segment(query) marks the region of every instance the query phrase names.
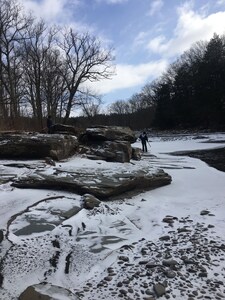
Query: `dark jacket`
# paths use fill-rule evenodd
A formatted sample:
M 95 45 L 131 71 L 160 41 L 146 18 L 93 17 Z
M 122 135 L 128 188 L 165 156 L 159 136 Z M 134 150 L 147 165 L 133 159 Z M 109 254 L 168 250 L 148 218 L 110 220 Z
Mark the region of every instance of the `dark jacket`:
M 146 133 L 142 133 L 139 137 L 142 143 L 146 143 L 148 140 L 147 134 Z

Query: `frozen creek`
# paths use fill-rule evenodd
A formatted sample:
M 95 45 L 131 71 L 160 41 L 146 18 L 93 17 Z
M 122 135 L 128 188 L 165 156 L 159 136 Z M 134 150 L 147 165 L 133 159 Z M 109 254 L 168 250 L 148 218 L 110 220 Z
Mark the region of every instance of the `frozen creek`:
M 16 299 L 30 285 L 46 282 L 50 284 L 67 288 L 77 296 L 54 296 L 53 299 L 154 299 L 161 297 L 160 299 L 225 299 L 225 279 L 224 242 L 225 217 L 224 212 L 225 204 L 224 187 L 225 173 L 210 167 L 200 160 L 183 156 L 169 156 L 168 152 L 222 147 L 223 144 L 205 143 L 207 139 L 194 139 L 190 136 L 176 138 L 154 137 L 151 144 L 151 155 L 143 156 L 141 162 L 144 166 L 149 163 L 154 168 L 162 168 L 172 176 L 173 180 L 170 185 L 129 197 L 117 197 L 115 201 L 104 202 L 97 208 L 90 211 L 82 209 L 74 216 L 70 217 L 79 206 L 81 196 L 66 192 L 39 190 L 23 190 L 10 187 L 10 183 L 1 183 L 1 225 L 5 234 L 8 229 L 8 240 L 4 239 L 0 245 L 1 253 L 1 273 L 4 278 L 0 292 L 0 299 Z M 81 160 L 64 162 L 73 168 L 89 162 Z M 211 135 L 210 138 L 221 140 L 223 135 Z M 18 175 L 29 171 L 21 168 Z M 109 168 L 118 168 L 118 164 L 112 164 Z M 93 168 L 98 162 L 90 162 Z M 11 168 L 11 177 L 16 170 Z

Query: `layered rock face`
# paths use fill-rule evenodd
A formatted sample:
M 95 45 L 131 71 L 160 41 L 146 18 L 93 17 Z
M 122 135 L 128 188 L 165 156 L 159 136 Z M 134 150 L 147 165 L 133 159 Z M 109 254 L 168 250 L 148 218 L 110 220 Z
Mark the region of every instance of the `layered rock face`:
M 88 170 L 80 168 L 74 171 L 70 171 L 68 177 L 68 172 L 58 169 L 53 170 L 51 175 L 48 169 L 48 173 L 39 171 L 34 173 L 33 175 L 24 176 L 15 180 L 12 184 L 12 186 L 20 188 L 33 188 L 44 189 L 63 190 L 81 194 L 89 193 L 102 200 L 108 200 L 112 197 L 125 193 L 131 192 L 135 194 L 143 191 L 152 189 L 169 184 L 171 183 L 172 179 L 170 175 L 161 170 L 156 170 L 153 172 L 148 168 L 138 168 L 134 170 L 127 167 L 126 172 L 119 171 L 113 174 L 109 172 L 109 170 Z M 91 184 L 89 183 L 91 178 Z
M 136 141 L 134 132 L 127 127 L 107 126 L 101 126 L 99 127 L 87 128 L 85 132 L 79 136 L 79 143 L 76 136 L 55 134 L 2 134 L 0 137 L 0 158 L 21 159 L 36 159 L 45 158 L 45 163 L 56 166 L 54 160 L 58 161 L 69 157 L 77 152 L 85 154 L 87 158 L 99 160 L 104 160 L 110 162 L 129 163 L 132 158 L 135 159 L 140 159 L 140 154 L 137 149 L 133 149 L 130 144 Z M 147 166 L 144 168 L 138 165 L 134 168 L 129 164 L 122 172 L 118 169 L 116 173 L 109 170 L 95 170 L 83 168 L 68 171 L 61 168 L 53 168 L 51 172 L 46 173 L 38 169 L 31 174 L 13 180 L 12 186 L 23 188 L 40 188 L 71 191 L 80 194 L 89 193 L 103 200 L 128 192 L 135 193 L 139 191 L 151 189 L 171 183 L 171 176 L 166 173 L 162 170 L 153 170 Z M 90 177 L 93 181 L 90 185 Z
M 46 134 L 2 134 L 0 137 L 0 158 L 13 159 L 39 159 L 41 158 L 50 157 L 55 160 L 59 160 L 67 158 L 75 153 L 78 147 L 78 143 L 77 138 L 72 136 L 66 135 L 60 135 L 56 134 L 52 135 Z
M 81 151 L 86 153 L 90 159 L 100 159 L 108 161 L 112 161 L 124 163 L 125 162 L 129 162 L 132 157 L 133 149 L 132 151 L 131 143 L 135 143 L 136 139 L 134 132 L 130 128 L 126 127 L 112 126 L 101 126 L 95 127 L 87 128 L 85 132 L 79 136 L 79 141 L 83 147 L 81 145 Z
M 69 157 L 78 152 L 87 154 L 87 157 L 91 159 L 99 159 L 124 163 L 125 162 L 129 162 L 133 155 L 134 152 L 130 144 L 136 141 L 135 133 L 128 127 L 108 126 L 103 126 L 87 128 L 86 131 L 79 136 L 79 143 L 76 137 L 77 132 L 74 127 L 59 124 L 55 124 L 54 127 L 53 134 L 20 133 L 16 134 L 12 134 L 8 133 L 0 135 L 0 158 L 7 159 L 36 159 L 48 157 L 58 161 Z
M 91 127 L 86 129 L 85 133 L 81 134 L 79 138 L 80 142 L 85 143 L 90 143 L 104 141 L 127 141 L 131 143 L 135 143 L 136 139 L 134 132 L 128 127 L 112 126 L 97 126 L 95 127 Z

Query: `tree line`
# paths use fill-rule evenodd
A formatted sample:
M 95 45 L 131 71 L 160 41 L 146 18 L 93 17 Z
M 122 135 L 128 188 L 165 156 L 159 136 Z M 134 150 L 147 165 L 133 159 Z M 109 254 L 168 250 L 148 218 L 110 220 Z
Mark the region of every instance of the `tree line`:
M 7 125 L 15 128 L 22 117 L 31 117 L 36 121 L 38 128 L 43 128 L 43 122 L 47 115 L 51 115 L 55 119 L 63 123 L 67 122 L 75 105 L 81 106 L 90 110 L 91 106 L 98 107 L 95 103 L 100 101 L 98 95 L 89 90 L 85 84 L 89 81 L 96 81 L 106 78 L 110 78 L 114 74 L 112 48 L 103 46 L 99 39 L 87 32 L 79 32 L 72 28 L 61 28 L 54 26 L 47 26 L 43 20 L 38 20 L 30 14 L 25 13 L 23 7 L 15 0 L 0 0 L 0 115 L 2 127 Z
M 129 115 L 131 120 L 135 114 L 136 121 L 132 126 L 139 130 L 141 123 L 143 128 L 156 127 L 162 129 L 200 128 L 221 130 L 225 130 L 225 37 L 214 34 L 209 42 L 200 41 L 194 44 L 189 50 L 185 52 L 174 62 L 169 67 L 159 78 L 145 85 L 140 93 L 135 94 L 128 101 L 118 100 L 110 106 L 111 113 L 118 114 L 118 123 L 122 115 Z M 149 111 L 149 115 L 145 120 L 143 125 L 143 111 Z
M 140 91 L 127 100 L 117 100 L 109 106 L 107 114 L 101 113 L 102 98 L 87 87 L 86 83 L 111 77 L 114 74 L 112 48 L 103 46 L 97 38 L 87 32 L 78 32 L 73 28 L 63 28 L 46 25 L 43 20 L 38 20 L 30 14 L 26 14 L 16 0 L 0 0 L 0 128 L 6 127 L 17 128 L 19 122 L 23 119 L 34 127 L 34 120 L 39 130 L 45 126 L 45 118 L 49 115 L 58 122 L 74 124 L 84 127 L 94 124 L 128 126 L 134 129 L 157 127 L 163 129 L 205 127 L 203 128 L 225 129 L 225 37 L 216 34 L 207 42 L 200 41 L 196 43 L 169 66 L 167 70 L 157 79 L 146 84 Z M 76 105 L 83 110 L 83 117 L 71 118 L 71 113 Z
M 224 129 L 225 127 L 225 63 L 225 36 L 219 37 L 216 33 L 208 42 L 199 42 L 192 46 L 190 50 L 186 52 L 173 64 L 169 68 L 162 78 L 154 86 L 157 105 L 155 120 L 155 125 L 165 128 L 188 128 L 199 127 L 213 129 Z

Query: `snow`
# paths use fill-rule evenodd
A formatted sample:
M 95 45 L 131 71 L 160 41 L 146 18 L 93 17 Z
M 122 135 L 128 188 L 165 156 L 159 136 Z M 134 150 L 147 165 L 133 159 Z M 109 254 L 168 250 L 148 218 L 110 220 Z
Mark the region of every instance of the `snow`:
M 207 210 L 211 212 L 210 224 L 214 226 L 212 235 L 218 239 L 224 241 L 225 219 L 225 173 L 217 170 L 209 166 L 201 160 L 183 156 L 170 156 L 170 152 L 179 151 L 224 147 L 224 143 L 211 143 L 206 141 L 212 140 L 216 141 L 225 140 L 225 134 L 204 134 L 203 138 L 195 139 L 191 136 L 175 136 L 171 137 L 163 136 L 151 137 L 151 147 L 149 153 L 143 156 L 141 161 L 123 164 L 117 163 L 109 163 L 99 160 L 89 160 L 84 157 L 73 157 L 66 161 L 56 163 L 56 167 L 66 172 L 82 169 L 86 169 L 87 173 L 100 169 L 109 174 L 126 171 L 141 165 L 150 165 L 153 171 L 160 167 L 172 176 L 172 184 L 128 198 L 121 195 L 117 200 L 104 203 L 97 210 L 89 211 L 83 209 L 71 218 L 64 220 L 51 231 L 44 231 L 29 235 L 16 236 L 14 232 L 27 225 L 27 217 L 30 216 L 34 219 L 44 219 L 51 223 L 59 219 L 51 212 L 65 211 L 74 206 L 79 205 L 81 196 L 70 193 L 55 191 L 11 188 L 10 183 L 0 184 L 0 229 L 9 230 L 9 239 L 13 244 L 11 249 L 8 241 L 3 241 L 0 245 L 0 259 L 8 251 L 10 259 L 6 260 L 7 264 L 4 269 L 4 277 L 3 288 L 0 292 L 0 299 L 14 299 L 31 284 L 37 284 L 46 280 L 50 283 L 67 288 L 73 292 L 82 287 L 88 279 L 100 277 L 103 270 L 113 264 L 117 255 L 117 251 L 121 246 L 126 245 L 139 241 L 143 238 L 149 241 L 156 241 L 169 230 L 161 225 L 164 217 L 169 215 L 179 218 L 190 218 L 194 224 L 201 223 L 208 223 L 209 216 L 201 215 L 201 210 Z M 43 272 L 49 269 L 49 257 L 55 253 L 51 243 L 57 236 L 60 243 L 60 249 L 62 254 L 59 259 L 57 269 L 47 275 Z M 0 165 L 1 173 L 22 176 L 33 171 L 27 168 L 5 167 L 9 161 L 1 160 Z M 71 251 L 76 254 L 76 264 L 69 274 L 64 275 L 65 258 Z M 55 167 L 49 165 L 44 172 L 51 174 Z M 133 146 L 141 148 L 140 142 L 136 142 Z M 57 295 L 57 299 L 70 299 L 65 296 L 61 297 Z M 29 164 L 37 164 L 41 162 L 33 161 Z M 72 227 L 72 236 L 68 233 Z M 200 281 L 195 284 L 200 287 Z M 104 299 L 110 299 L 106 294 Z M 11 225 L 7 228 L 9 220 Z M 85 224 L 86 229 L 82 229 Z

